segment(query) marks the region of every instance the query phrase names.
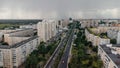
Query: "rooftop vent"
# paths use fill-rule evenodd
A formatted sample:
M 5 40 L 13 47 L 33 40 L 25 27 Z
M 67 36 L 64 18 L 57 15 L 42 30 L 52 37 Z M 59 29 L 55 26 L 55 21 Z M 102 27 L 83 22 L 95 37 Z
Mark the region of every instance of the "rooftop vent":
M 117 52 L 113 50 L 111 50 L 112 54 L 118 55 L 117 54 Z
M 112 44 L 108 44 L 105 46 L 109 47 L 112 47 Z

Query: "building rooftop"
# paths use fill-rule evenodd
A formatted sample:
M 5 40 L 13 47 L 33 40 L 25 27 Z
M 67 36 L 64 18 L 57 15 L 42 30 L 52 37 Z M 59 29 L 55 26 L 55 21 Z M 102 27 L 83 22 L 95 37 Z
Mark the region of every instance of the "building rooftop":
M 97 34 L 90 29 L 97 29 L 95 28 L 87 28 L 88 32 L 96 36 L 99 36 L 100 38 L 109 39 L 109 37 L 108 36 L 104 34 L 105 35 L 100 35 L 103 33 L 99 33 Z
M 38 36 L 34 36 L 30 38 L 22 41 L 13 45 L 9 46 L 10 45 L 0 45 L 0 49 L 5 49 L 16 48 L 32 40 L 38 38 Z
M 118 54 L 114 54 L 111 52 L 112 48 L 108 47 L 105 45 L 100 45 L 101 47 L 104 51 L 105 53 L 106 51 L 106 53 L 110 58 L 118 67 L 119 68 L 120 68 L 120 55 Z M 120 45 L 111 45 L 114 47 L 120 47 Z
M 30 29 L 31 28 L 27 29 L 28 28 L 20 30 L 9 32 L 7 34 L 13 33 L 21 31 L 30 30 Z

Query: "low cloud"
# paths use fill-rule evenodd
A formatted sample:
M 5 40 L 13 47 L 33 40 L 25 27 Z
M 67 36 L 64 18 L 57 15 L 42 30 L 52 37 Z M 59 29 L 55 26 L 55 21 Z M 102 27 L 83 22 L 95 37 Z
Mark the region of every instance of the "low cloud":
M 12 1 L 6 0 L 0 0 L 0 19 L 33 19 L 50 18 L 66 18 L 70 17 L 77 18 L 120 18 L 120 13 L 119 15 L 120 9 L 120 3 L 119 5 L 120 1 L 118 0 L 117 1 L 111 0 L 88 0 L 90 1 L 86 0 L 10 0 Z

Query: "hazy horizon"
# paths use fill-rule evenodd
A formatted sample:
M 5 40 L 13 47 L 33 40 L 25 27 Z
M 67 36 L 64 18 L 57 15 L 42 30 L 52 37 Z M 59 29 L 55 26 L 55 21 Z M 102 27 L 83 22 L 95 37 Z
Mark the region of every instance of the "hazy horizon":
M 120 1 L 116 0 L 117 1 L 113 0 L 88 0 L 90 1 L 86 0 L 0 0 L 0 19 L 35 19 L 52 18 L 70 18 L 68 17 L 77 18 L 92 18 L 96 19 L 101 18 L 115 18 L 119 19 L 120 17 L 120 13 L 119 15 L 120 9 L 119 5 Z

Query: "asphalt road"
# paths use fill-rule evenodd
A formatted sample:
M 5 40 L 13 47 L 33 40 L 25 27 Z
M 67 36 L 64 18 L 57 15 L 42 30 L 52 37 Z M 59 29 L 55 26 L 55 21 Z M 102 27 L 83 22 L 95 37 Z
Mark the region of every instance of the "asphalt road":
M 72 32 L 68 40 L 65 50 L 60 62 L 59 63 L 58 68 L 67 68 L 68 63 L 66 62 L 68 62 L 69 54 L 71 46 L 73 40 L 72 40 L 74 35 L 74 31 L 72 29 Z
M 51 68 L 54 63 L 55 60 L 59 53 L 61 48 L 66 44 L 63 44 L 67 42 L 67 39 L 69 35 L 68 36 L 69 32 L 68 31 L 66 37 L 63 38 L 54 52 L 44 67 L 45 68 Z

